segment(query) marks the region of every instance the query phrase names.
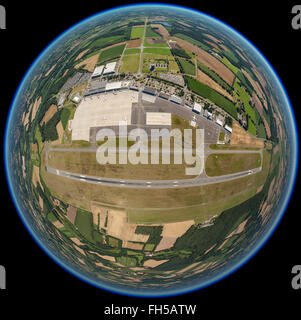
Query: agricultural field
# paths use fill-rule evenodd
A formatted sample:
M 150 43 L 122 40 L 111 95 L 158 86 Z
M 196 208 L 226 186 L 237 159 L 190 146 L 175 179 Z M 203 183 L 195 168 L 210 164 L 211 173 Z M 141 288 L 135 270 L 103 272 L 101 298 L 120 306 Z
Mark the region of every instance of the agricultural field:
M 261 157 L 259 153 L 249 153 L 245 154 L 210 154 L 206 160 L 205 167 L 206 174 L 209 176 L 217 176 L 229 174 L 248 170 L 260 167 L 261 161 Z
M 220 77 L 222 79 L 228 83 L 231 86 L 234 80 L 235 76 L 233 72 L 224 64 L 217 58 L 212 55 L 205 50 L 204 50 L 196 45 L 193 44 L 186 40 L 176 37 L 171 37 L 171 40 L 175 40 L 180 47 L 188 52 L 194 53 L 198 61 L 199 62 L 212 70 L 217 73 Z
M 150 26 L 147 26 L 146 28 L 146 32 L 145 37 L 150 38 L 148 37 L 153 38 L 159 38 L 157 37 L 161 38 L 161 35 L 158 33 L 157 33 L 155 29 Z
M 147 47 L 163 47 L 168 48 L 168 45 L 165 40 L 161 39 L 145 38 L 144 42 L 144 46 Z
M 194 63 L 190 60 L 188 60 L 181 58 L 177 58 L 177 59 L 179 62 L 180 68 L 182 72 L 183 73 L 189 75 L 195 76 L 196 74 L 196 67 Z
M 159 55 L 163 55 L 172 56 L 172 54 L 169 48 L 145 48 L 143 52 L 145 53 Z
M 123 45 L 115 46 L 113 47 L 102 51 L 99 56 L 98 60 L 98 64 L 101 64 L 105 62 L 109 62 L 110 61 L 118 58 L 122 55 L 125 45 L 126 44 L 121 44 Z
M 175 34 L 174 36 L 187 41 L 190 42 L 190 43 L 198 46 L 204 50 L 207 51 L 210 49 L 207 45 L 202 42 L 192 38 L 186 35 L 179 33 Z
M 208 86 L 201 83 L 195 79 L 188 77 L 186 77 L 187 82 L 189 89 L 196 93 L 197 94 L 211 101 L 222 108 L 232 116 L 236 119 L 237 119 L 237 112 L 235 107 L 233 103 L 222 95 Z
M 76 215 L 75 221 L 75 225 L 78 229 L 78 230 L 84 237 L 90 241 L 93 241 L 93 222 L 92 213 L 81 209 L 78 209 Z
M 135 54 L 140 54 L 141 49 L 139 48 L 127 48 L 124 53 L 124 55 Z
M 131 32 L 130 40 L 131 39 L 133 39 L 142 38 L 144 33 L 144 27 L 132 27 Z

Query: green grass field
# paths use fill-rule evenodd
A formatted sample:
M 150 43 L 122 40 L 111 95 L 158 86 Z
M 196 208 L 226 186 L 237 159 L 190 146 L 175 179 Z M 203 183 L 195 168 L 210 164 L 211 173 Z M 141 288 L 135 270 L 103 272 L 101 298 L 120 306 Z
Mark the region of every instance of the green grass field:
M 149 54 L 163 55 L 172 56 L 172 54 L 169 48 L 145 48 L 143 52 Z
M 146 35 L 144 36 L 148 37 L 157 38 L 161 38 L 161 35 L 154 30 L 151 26 L 147 26 L 146 31 Z
M 61 121 L 64 129 L 66 129 L 66 127 L 68 123 L 69 118 L 71 114 L 71 111 L 67 108 L 63 108 L 61 114 Z
M 130 49 L 126 49 L 124 53 L 124 55 L 135 54 L 139 54 L 141 50 L 139 49 L 141 48 L 128 48 Z
M 205 171 L 208 176 L 217 176 L 229 174 L 244 171 L 260 167 L 261 162 L 261 158 L 259 153 L 249 153 L 247 154 L 210 154 L 207 159 L 205 165 Z
M 144 27 L 132 27 L 131 31 L 131 35 L 130 38 L 133 39 L 142 38 L 144 33 Z
M 241 70 L 235 66 L 234 66 L 224 55 L 222 59 L 219 59 L 235 74 L 236 74 Z
M 139 68 L 140 54 L 131 54 L 127 55 L 124 55 L 122 59 L 121 67 L 120 68 L 120 72 L 124 72 L 137 73 Z
M 198 68 L 206 74 L 222 87 L 226 90 L 228 91 L 232 91 L 232 87 L 225 81 L 216 73 L 208 67 L 203 64 L 199 62 L 198 63 Z
M 75 225 L 78 229 L 78 230 L 84 237 L 90 241 L 93 241 L 93 220 L 92 213 L 78 208 L 75 220 Z
M 135 258 L 126 256 L 121 256 L 123 257 L 118 257 L 117 256 L 116 261 L 119 263 L 125 266 L 129 267 L 133 267 L 137 265 L 137 260 Z
M 53 168 L 73 172 L 79 174 L 84 174 L 94 176 L 115 178 L 118 179 L 136 179 L 140 180 L 149 179 L 157 180 L 180 179 L 185 179 L 195 177 L 193 176 L 187 176 L 185 172 L 186 164 L 174 164 L 173 155 L 170 156 L 171 164 L 155 164 L 151 164 L 151 157 L 149 153 L 148 158 L 148 164 L 118 164 L 118 154 L 117 157 L 117 164 L 100 165 L 97 161 L 95 152 L 59 151 L 57 148 L 57 151 L 50 151 L 48 155 L 48 165 Z
M 124 49 L 125 45 L 126 44 L 121 44 L 123 45 L 116 46 L 102 51 L 99 56 L 98 63 L 100 64 L 106 61 L 107 61 L 118 58 L 120 57 Z
M 184 74 L 192 75 L 195 76 L 196 74 L 196 69 L 195 64 L 191 61 L 182 58 L 178 58 L 178 60 L 182 69 Z
M 235 107 L 233 103 L 215 90 L 200 82 L 195 79 L 188 77 L 186 77 L 187 82 L 189 89 L 203 97 L 208 99 L 214 103 L 222 108 L 236 119 L 237 119 L 237 112 Z
M 114 36 L 108 37 L 103 38 L 101 37 L 93 41 L 89 46 L 89 51 L 91 54 L 91 55 L 95 54 L 95 50 L 96 50 L 112 45 L 123 41 L 126 40 L 124 36 L 118 35 Z M 88 55 L 84 57 L 86 58 L 90 57 Z

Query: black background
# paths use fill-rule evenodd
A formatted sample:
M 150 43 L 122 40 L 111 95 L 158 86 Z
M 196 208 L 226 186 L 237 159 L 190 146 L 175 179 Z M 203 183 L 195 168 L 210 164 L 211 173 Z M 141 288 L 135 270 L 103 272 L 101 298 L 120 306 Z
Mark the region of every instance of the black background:
M 270 314 L 274 311 L 286 310 L 288 319 L 291 312 L 296 311 L 301 300 L 301 290 L 292 290 L 291 285 L 291 270 L 294 265 L 301 264 L 301 216 L 298 178 L 290 203 L 282 220 L 274 234 L 256 256 L 236 272 L 225 279 L 211 286 L 196 292 L 180 296 L 161 299 L 145 299 L 122 296 L 101 290 L 85 283 L 66 272 L 48 257 L 37 245 L 26 230 L 16 212 L 7 187 L 4 170 L 2 163 L 1 178 L 0 237 L 0 265 L 4 265 L 7 271 L 7 290 L 0 290 L 0 318 L 3 308 L 9 307 L 10 313 L 32 314 L 33 318 L 43 317 L 45 313 L 51 316 L 67 315 L 72 318 L 82 312 L 88 317 L 93 314 L 98 319 L 104 318 L 104 307 L 113 304 L 136 306 L 155 304 L 198 304 L 196 318 L 202 318 L 208 311 L 212 317 L 220 313 L 224 316 L 243 316 L 250 315 L 259 316 L 261 307 Z M 131 1 L 79 1 L 23 1 L 0 1 L 0 5 L 5 6 L 7 13 L 7 30 L 0 30 L 0 129 L 3 140 L 7 114 L 16 89 L 30 65 L 44 48 L 54 39 L 72 25 L 93 14 L 115 6 L 132 3 Z M 211 15 L 225 22 L 241 33 L 258 47 L 275 69 L 283 83 L 291 100 L 297 121 L 297 125 L 301 126 L 300 95 L 301 62 L 300 58 L 301 30 L 293 30 L 291 26 L 291 10 L 293 5 L 299 3 L 287 1 L 263 6 L 264 1 L 219 1 L 211 0 L 194 2 L 187 0 L 171 2 L 194 8 Z M 238 312 L 238 307 L 243 307 L 243 313 Z M 44 311 L 37 313 L 39 305 Z M 162 319 L 170 317 L 164 315 Z M 123 317 L 114 316 L 118 319 Z

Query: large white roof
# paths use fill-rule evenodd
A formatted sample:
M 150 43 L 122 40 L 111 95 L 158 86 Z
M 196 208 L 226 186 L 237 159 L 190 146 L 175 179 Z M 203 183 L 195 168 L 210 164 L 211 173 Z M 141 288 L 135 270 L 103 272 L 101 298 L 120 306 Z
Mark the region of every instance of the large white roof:
M 114 73 L 116 65 L 116 62 L 112 62 L 107 64 L 106 65 L 103 73 L 104 75 L 110 73 Z
M 202 105 L 196 102 L 195 102 L 193 106 L 193 110 L 194 110 L 200 113 L 202 109 Z
M 115 82 L 107 83 L 106 86 L 106 91 L 112 90 L 116 90 L 121 88 L 122 83 L 119 81 L 120 82 Z
M 92 77 L 96 77 L 101 75 L 103 71 L 104 67 L 104 65 L 102 65 L 97 67 L 96 67 L 92 75 Z

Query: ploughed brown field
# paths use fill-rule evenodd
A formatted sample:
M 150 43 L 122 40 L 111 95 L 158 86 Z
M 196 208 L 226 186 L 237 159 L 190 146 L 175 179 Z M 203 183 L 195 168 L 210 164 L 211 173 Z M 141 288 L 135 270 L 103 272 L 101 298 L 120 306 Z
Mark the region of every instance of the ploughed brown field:
M 126 46 L 127 50 L 129 48 L 136 48 L 141 46 L 142 39 L 138 38 L 140 39 L 129 40 L 127 43 L 127 48 Z
M 234 101 L 234 98 L 224 89 L 213 80 L 207 75 L 205 73 L 198 69 L 197 72 L 197 80 L 198 80 L 203 83 L 220 93 L 229 99 L 229 100 Z
M 264 141 L 253 137 L 246 131 L 235 121 L 233 121 L 231 140 L 230 144 L 233 146 L 242 146 L 259 148 L 263 148 L 264 146 Z
M 170 36 L 169 32 L 167 30 L 163 25 L 159 24 L 151 24 L 151 27 L 157 29 L 156 31 L 162 35 L 162 36 L 166 38 Z

